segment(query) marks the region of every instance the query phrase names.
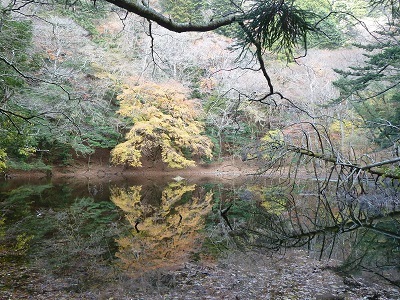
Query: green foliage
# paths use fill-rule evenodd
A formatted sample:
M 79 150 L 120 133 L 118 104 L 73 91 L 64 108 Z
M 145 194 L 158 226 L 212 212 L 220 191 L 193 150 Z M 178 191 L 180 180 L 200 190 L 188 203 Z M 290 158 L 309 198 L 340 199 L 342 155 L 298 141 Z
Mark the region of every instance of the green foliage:
M 87 144 L 91 149 L 96 148 L 105 148 L 110 149 L 115 147 L 121 139 L 121 135 L 112 124 L 104 122 L 100 122 L 91 124 L 93 122 L 87 122 L 92 126 L 89 130 L 85 130 L 82 134 L 82 138 Z
M 52 167 L 44 162 L 40 159 L 32 159 L 27 162 L 20 160 L 16 160 L 10 159 L 8 162 L 7 166 L 12 169 L 19 170 L 30 171 L 34 170 L 39 171 L 46 172 L 46 174 L 50 174 L 52 169 Z
M 400 176 L 400 167 L 396 166 L 391 167 L 393 168 L 385 168 L 385 170 L 384 168 L 385 176 L 388 175 L 392 177 L 393 178 L 399 178 Z
M 317 16 L 313 13 L 297 6 L 294 1 L 268 0 L 270 1 L 259 1 L 254 4 L 247 15 L 247 20 L 242 24 L 246 32 L 244 39 L 244 46 L 251 45 L 255 42 L 259 44 L 264 48 L 278 53 L 283 52 L 288 56 L 292 56 L 293 49 L 300 45 L 304 44 L 308 33 L 316 30 L 311 23 Z
M 25 160 L 35 153 L 37 143 L 33 136 L 34 128 L 33 123 L 27 121 L 22 118 L 29 118 L 31 112 L 30 111 L 14 101 L 13 97 L 22 91 L 27 85 L 24 78 L 19 72 L 27 73 L 37 70 L 36 63 L 34 62 L 37 57 L 29 53 L 32 36 L 32 26 L 31 22 L 13 19 L 9 12 L 3 11 L 1 16 L 0 25 L 0 93 L 1 104 L 0 109 L 0 149 L 7 154 L 9 158 L 15 158 L 21 160 Z M 4 169 L 5 157 L 4 153 L 0 159 L 1 163 L 0 169 Z
M 59 212 L 63 211 L 72 217 L 68 218 L 71 222 L 75 217 L 79 217 L 79 221 L 84 225 L 79 228 L 81 234 L 89 234 L 93 231 L 114 221 L 118 218 L 118 212 L 115 205 L 112 202 L 106 201 L 95 202 L 92 198 L 78 198 L 70 204 L 66 201 L 59 206 L 54 201 L 54 193 L 59 191 L 52 185 L 26 185 L 18 188 L 7 193 L 4 201 L 2 205 L 7 207 L 14 214 L 7 218 L 8 222 L 19 220 L 30 223 L 25 227 L 21 224 L 21 228 L 27 235 L 34 235 L 37 229 L 36 226 L 30 227 L 35 220 L 41 221 L 36 215 L 36 211 L 31 208 L 32 205 L 38 205 L 38 198 L 45 198 L 47 194 L 51 193 L 51 207 Z M 53 215 L 49 213 L 50 218 L 57 217 L 55 211 Z M 32 212 L 34 213 L 33 220 L 30 220 Z M 57 223 L 56 218 L 51 221 Z
M 42 195 L 43 192 L 53 187 L 50 183 L 45 185 L 25 185 L 15 189 L 7 193 L 7 201 L 10 203 L 21 201 L 21 203 L 27 199 L 34 196 L 38 196 Z
M 9 227 L 17 226 L 17 234 L 25 232 L 29 235 L 34 235 L 36 240 L 44 235 L 47 227 L 52 227 L 52 225 L 47 223 L 55 222 L 53 220 L 48 222 L 44 220 L 45 218 L 38 217 L 38 208 L 51 208 L 53 212 L 63 210 L 69 207 L 74 199 L 71 200 L 72 196 L 70 186 L 66 185 L 56 185 L 50 184 L 32 185 L 26 184 L 0 194 L 0 209 L 3 213 L 2 216 L 5 217 L 5 225 Z M 8 189 L 7 184 L 5 184 L 0 188 Z M 10 183 L 11 188 L 14 183 Z M 20 223 L 22 226 L 15 225 Z
M 0 99 L 8 99 L 13 92 L 24 85 L 25 81 L 10 64 L 12 64 L 21 71 L 25 70 L 30 61 L 26 51 L 30 44 L 32 36 L 32 32 L 31 23 L 26 21 L 14 21 L 9 13 L 2 13 L 0 21 L 0 91 Z
M 32 239 L 33 239 L 33 235 L 29 235 L 25 233 L 18 235 L 16 239 L 17 239 L 15 247 L 15 250 L 19 252 L 25 252 L 29 250 L 30 246 L 29 244 Z
M 350 249 L 352 250 L 341 264 L 337 267 L 337 271 L 346 274 L 360 272 L 364 269 L 374 270 L 375 273 L 385 278 L 385 273 L 392 268 L 398 268 L 398 262 L 400 258 L 400 253 L 398 250 L 399 244 L 399 240 L 371 230 L 363 229 L 359 230 L 358 238 Z M 398 219 L 394 218 L 391 222 L 386 221 L 377 222 L 376 226 L 378 230 L 382 230 L 388 232 L 399 232 Z M 393 280 L 392 283 L 399 285 L 400 282 Z M 381 268 L 378 266 L 386 266 Z
M 383 149 L 399 143 L 400 139 L 400 91 L 396 91 L 396 94 L 390 95 L 389 93 L 388 97 L 378 97 L 370 99 L 361 103 L 354 103 L 354 106 L 358 113 L 364 118 L 366 127 L 370 129 L 372 134 L 373 140 L 379 144 Z
M 334 103 L 343 101 L 347 101 L 352 104 L 354 108 L 363 119 L 365 123 L 365 127 L 369 129 L 371 133 L 371 138 L 382 147 L 386 147 L 398 144 L 400 137 L 400 90 L 398 87 L 398 82 L 400 78 L 399 68 L 400 64 L 400 45 L 397 40 L 400 35 L 400 27 L 396 24 L 392 24 L 391 31 L 381 32 L 381 42 L 365 46 L 358 45 L 367 52 L 365 55 L 366 59 L 363 65 L 352 67 L 348 71 L 336 70 L 342 77 L 334 83 L 340 89 L 341 95 Z
M 382 9 L 383 11 L 387 11 L 386 10 L 390 12 L 393 19 L 398 19 L 400 16 L 400 6 L 398 1 L 390 0 L 367 0 L 369 4 L 370 8 L 372 8 L 372 10 L 378 9 Z
M 213 144 L 214 146 L 212 150 L 212 153 L 213 157 L 218 157 L 222 152 L 222 147 L 221 147 L 219 138 L 216 130 L 211 126 L 213 125 L 209 126 L 207 123 L 205 130 L 206 137 L 207 136 Z
M 0 30 L 0 53 L 9 59 L 16 63 L 21 64 L 27 61 L 29 58 L 25 51 L 30 45 L 32 37 L 32 29 L 31 22 L 27 21 L 21 21 L 13 20 L 9 14 L 5 14 L 3 17 Z
M 191 22 L 196 23 L 194 22 L 202 21 L 203 17 L 202 15 L 202 11 L 205 5 L 203 1 L 191 0 L 163 0 L 161 3 L 162 7 L 166 14 L 170 15 L 173 19 L 179 22 Z
M 101 18 L 105 18 L 108 12 L 108 4 L 102 1 L 96 2 L 84 0 L 82 1 L 75 1 L 72 3 L 66 3 L 63 1 L 59 1 L 60 7 L 60 13 L 71 18 L 78 24 L 92 35 L 95 37 L 94 41 L 101 41 L 98 31 L 96 27 L 96 21 Z
M 338 48 L 344 45 L 346 41 L 343 31 L 344 29 L 340 28 L 340 24 L 338 20 L 333 17 L 332 18 L 328 18 L 318 24 L 318 31 L 312 32 L 309 36 L 308 41 L 308 45 L 307 43 L 308 48 L 314 48 L 333 49 Z
M 68 145 L 64 139 L 65 133 L 56 135 L 51 131 L 52 126 L 45 120 L 32 120 L 28 122 L 19 117 L 0 115 L 0 146 L 5 150 L 8 155 L 10 168 L 25 170 L 41 170 L 48 171 L 52 168 L 43 161 L 54 162 L 66 161 L 71 150 L 71 146 Z
M 115 222 L 120 217 L 114 203 L 107 201 L 96 202 L 91 198 L 79 198 L 70 203 L 61 198 L 58 204 L 54 195 L 58 190 L 54 189 L 48 186 L 27 186 L 21 187 L 5 195 L 4 200 L 0 202 L 0 208 L 4 213 L 0 221 L 0 250 L 11 250 L 22 256 L 34 255 L 35 260 L 42 260 L 42 266 L 51 272 L 56 272 L 72 270 L 92 269 L 96 266 L 104 267 L 103 262 L 112 256 L 114 249 L 114 240 L 118 227 Z M 50 209 L 46 209 L 43 203 L 39 205 L 39 199 L 45 196 L 46 191 L 52 193 Z M 79 275 L 80 271 L 75 274 Z
M 95 99 L 91 104 L 85 102 L 77 106 L 77 100 L 70 98 L 58 87 L 54 85 L 46 85 L 23 88 L 16 97 L 15 101 L 19 101 L 28 107 L 35 107 L 35 111 L 30 111 L 18 105 L 10 103 L 8 108 L 21 116 L 41 115 L 36 118 L 31 118 L 27 121 L 18 116 L 0 115 L 0 122 L 2 130 L 0 130 L 0 145 L 17 164 L 19 159 L 22 163 L 29 162 L 30 157 L 37 157 L 51 163 L 69 164 L 73 150 L 79 154 L 91 154 L 95 148 L 112 148 L 117 144 L 120 138 L 115 122 L 114 107 L 103 102 L 112 100 Z M 51 106 L 52 111 L 44 115 L 39 112 L 48 111 Z M 75 87 L 63 85 L 65 88 L 72 89 Z M 42 92 L 46 87 L 46 93 Z M 24 99 L 30 99 L 29 103 Z
M 31 154 L 35 152 L 35 147 L 36 143 L 32 135 L 32 125 L 22 119 L 18 117 L 12 116 L 5 116 L 4 114 L 0 114 L 0 148 L 3 148 L 6 153 L 11 157 L 22 159 L 28 158 Z
M 261 158 L 268 161 L 273 161 L 280 157 L 283 154 L 281 153 L 282 149 L 285 145 L 284 135 L 282 131 L 278 129 L 274 130 L 269 130 L 266 135 L 261 138 L 261 142 L 254 150 L 247 153 L 249 159 L 254 157 Z
M 311 11 L 321 18 L 315 22 L 315 31 L 312 31 L 307 37 L 307 44 L 309 48 L 314 47 L 332 49 L 340 47 L 344 45 L 350 37 L 345 34 L 353 34 L 353 29 L 350 24 L 354 23 L 352 16 L 359 18 L 364 17 L 368 12 L 366 4 L 364 0 L 352 1 L 339 0 L 332 3 L 328 1 L 308 0 L 297 1 L 298 5 L 305 10 Z

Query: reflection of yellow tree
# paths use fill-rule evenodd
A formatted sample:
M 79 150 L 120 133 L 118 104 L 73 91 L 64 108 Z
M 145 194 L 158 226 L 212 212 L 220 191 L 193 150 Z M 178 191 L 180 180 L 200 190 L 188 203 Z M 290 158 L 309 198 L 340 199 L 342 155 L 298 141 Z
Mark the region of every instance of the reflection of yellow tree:
M 111 200 L 126 212 L 126 218 L 133 226 L 138 225 L 139 232 L 132 228 L 132 234 L 118 239 L 119 250 L 117 254 L 123 266 L 137 272 L 150 270 L 162 267 L 171 267 L 182 262 L 200 246 L 201 238 L 199 231 L 204 225 L 204 216 L 211 211 L 212 192 L 197 196 L 188 197 L 188 193 L 195 191 L 195 185 L 187 185 L 183 182 L 175 182 L 169 184 L 162 192 L 160 207 L 156 207 L 141 200 L 140 193 L 141 187 L 132 187 L 126 190 L 118 188 L 113 190 Z
M 142 188 L 142 186 L 133 186 L 128 189 L 124 189 L 116 188 L 111 191 L 112 199 L 115 203 L 117 205 L 125 212 L 128 213 L 136 213 L 140 211 L 139 206 L 140 208 L 140 192 Z

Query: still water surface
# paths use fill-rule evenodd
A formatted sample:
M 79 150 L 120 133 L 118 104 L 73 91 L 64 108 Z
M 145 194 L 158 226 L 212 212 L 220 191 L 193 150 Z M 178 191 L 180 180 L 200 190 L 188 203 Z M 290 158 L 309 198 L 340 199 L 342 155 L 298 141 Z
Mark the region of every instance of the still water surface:
M 0 183 L 0 262 L 5 266 L 35 266 L 50 274 L 67 277 L 80 289 L 93 287 L 120 276 L 136 276 L 153 270 L 172 269 L 186 262 L 214 258 L 232 250 L 284 251 L 288 249 L 304 249 L 309 256 L 319 259 L 332 259 L 341 261 L 339 272 L 354 273 L 364 272 L 380 278 L 395 286 L 400 286 L 400 210 L 397 196 L 368 198 L 355 201 L 334 197 L 317 195 L 312 192 L 312 183 L 304 183 L 288 190 L 273 181 L 265 179 L 245 178 L 235 181 L 184 179 L 132 177 L 118 181 L 75 182 L 29 181 L 4 181 Z M 0 288 L 8 289 L 13 282 L 3 283 Z

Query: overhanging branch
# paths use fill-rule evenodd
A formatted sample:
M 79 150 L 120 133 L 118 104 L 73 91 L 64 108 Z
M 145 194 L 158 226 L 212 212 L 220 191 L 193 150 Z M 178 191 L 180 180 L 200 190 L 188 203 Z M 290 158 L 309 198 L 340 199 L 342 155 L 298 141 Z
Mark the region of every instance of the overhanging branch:
M 244 15 L 243 13 L 235 12 L 232 13 L 227 16 L 219 18 L 205 22 L 194 23 L 188 22 L 183 23 L 177 22 L 148 6 L 144 4 L 139 1 L 119 0 L 105 0 L 108 2 L 146 19 L 153 21 L 157 23 L 161 26 L 171 31 L 180 33 L 183 32 L 205 32 L 214 30 L 218 28 L 232 24 L 242 19 Z

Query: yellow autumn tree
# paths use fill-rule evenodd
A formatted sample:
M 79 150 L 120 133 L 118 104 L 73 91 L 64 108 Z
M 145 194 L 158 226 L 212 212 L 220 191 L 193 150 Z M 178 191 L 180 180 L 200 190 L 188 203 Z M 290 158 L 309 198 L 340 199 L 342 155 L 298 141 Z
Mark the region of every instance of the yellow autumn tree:
M 5 162 L 7 155 L 3 148 L 2 150 L 0 147 L 0 172 L 6 169 L 6 162 Z
M 187 99 L 181 90 L 174 86 L 150 84 L 126 87 L 119 96 L 120 104 L 119 114 L 132 120 L 134 125 L 126 135 L 126 141 L 116 146 L 112 152 L 112 162 L 118 164 L 128 164 L 135 167 L 142 166 L 141 160 L 142 156 L 149 156 L 153 153 L 159 153 L 163 162 L 174 168 L 185 168 L 196 164 L 187 154 L 194 156 L 205 156 L 211 158 L 212 154 L 212 143 L 208 137 L 201 135 L 204 129 L 199 117 L 200 107 L 196 106 L 196 102 Z

